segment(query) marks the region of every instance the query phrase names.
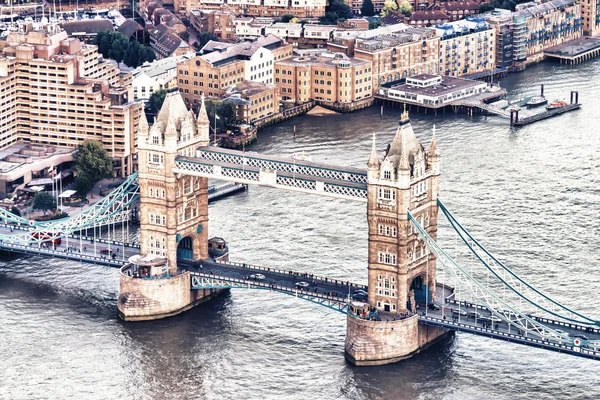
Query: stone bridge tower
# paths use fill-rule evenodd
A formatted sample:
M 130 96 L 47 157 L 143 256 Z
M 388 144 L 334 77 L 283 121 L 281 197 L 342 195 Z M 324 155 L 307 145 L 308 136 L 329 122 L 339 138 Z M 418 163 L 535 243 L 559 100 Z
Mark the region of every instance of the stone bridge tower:
M 166 257 L 170 273 L 175 274 L 177 267 L 178 244 L 184 239 L 193 246 L 188 251 L 193 254 L 193 259 L 204 259 L 208 257 L 208 193 L 207 178 L 183 176 L 173 173 L 176 156 L 195 156 L 196 147 L 209 145 L 209 122 L 203 98 L 201 107 L 197 117 L 187 109 L 179 92 L 169 92 L 153 125 L 150 129 L 144 115 L 141 120 L 138 137 L 139 175 L 140 195 L 140 239 L 142 255 L 153 255 Z
M 415 302 L 430 303 L 435 299 L 436 277 L 436 259 L 427 250 L 423 241 L 413 229 L 407 215 L 408 210 L 435 240 L 437 232 L 437 198 L 439 193 L 440 159 L 435 133 L 427 151 L 415 136 L 408 115 L 405 110 L 401 116 L 397 132 L 382 159 L 378 155 L 374 141 L 368 164 L 367 189 L 368 193 L 367 212 L 369 234 L 368 253 L 368 303 L 379 311 L 379 320 L 367 319 L 349 312 L 347 319 L 347 332 L 345 348 L 346 358 L 355 365 L 379 365 L 395 362 L 412 356 L 446 334 L 445 330 L 419 324 Z
M 415 136 L 406 110 L 401 116 L 397 132 L 381 162 L 376 151 L 375 142 L 368 162 L 368 207 L 367 211 L 369 231 L 369 263 L 368 268 L 369 302 L 380 310 L 394 313 L 411 311 L 414 296 L 417 302 L 432 302 L 435 297 L 436 267 L 436 260 L 427 250 L 423 241 L 414 230 L 406 215 L 409 210 L 435 240 L 437 232 L 437 199 L 439 192 L 439 155 L 435 134 L 427 152 Z

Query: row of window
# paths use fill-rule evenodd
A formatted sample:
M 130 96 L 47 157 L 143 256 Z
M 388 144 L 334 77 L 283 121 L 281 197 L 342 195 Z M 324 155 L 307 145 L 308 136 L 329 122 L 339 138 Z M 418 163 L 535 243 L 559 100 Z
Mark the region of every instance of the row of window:
M 166 241 L 164 237 L 162 239 L 156 238 L 155 239 L 153 235 L 150 235 L 150 254 L 162 256 L 166 256 Z
M 397 237 L 397 227 L 388 225 L 379 224 L 378 227 L 378 234 L 393 237 Z
M 397 256 L 396 254 L 392 254 L 385 252 L 378 252 L 378 262 L 382 264 L 395 265 L 397 265 Z
M 150 223 L 150 224 L 157 225 L 166 226 L 166 216 L 162 216 L 151 214 L 149 215 Z
M 149 192 L 148 193 L 149 197 L 156 198 L 160 198 L 164 199 L 166 196 L 166 191 L 163 189 L 159 189 L 149 188 Z

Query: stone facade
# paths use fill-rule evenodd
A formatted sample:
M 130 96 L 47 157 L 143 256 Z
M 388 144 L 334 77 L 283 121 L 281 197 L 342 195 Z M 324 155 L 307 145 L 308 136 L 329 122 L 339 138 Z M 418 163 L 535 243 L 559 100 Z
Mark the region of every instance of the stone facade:
M 439 192 L 439 155 L 435 135 L 427 152 L 415 136 L 406 110 L 402 115 L 396 135 L 383 160 L 379 159 L 374 143 L 368 166 L 368 198 L 367 213 L 369 228 L 369 291 L 368 296 L 370 304 L 383 311 L 395 313 L 408 311 L 408 296 L 410 291 L 414 289 L 418 301 L 431 301 L 435 298 L 436 260 L 427 250 L 425 244 L 412 227 L 406 214 L 409 210 L 435 241 L 437 233 L 437 199 Z
M 175 275 L 177 271 L 177 250 L 179 242 L 188 236 L 192 239 L 194 259 L 204 259 L 208 257 L 208 187 L 206 178 L 183 176 L 174 173 L 175 159 L 178 155 L 194 156 L 196 147 L 209 145 L 209 122 L 203 98 L 197 119 L 187 108 L 179 92 L 173 92 L 168 94 L 153 126 L 150 130 L 144 116 L 140 125 L 138 149 L 139 159 L 140 211 L 141 253 L 167 257 L 170 274 Z
M 127 321 L 154 320 L 178 314 L 191 308 L 196 305 L 208 300 L 217 295 L 221 291 L 213 290 L 190 290 L 190 276 L 189 272 L 163 279 L 142 279 L 129 276 L 121 271 L 120 278 L 120 293 L 117 305 L 120 318 Z
M 345 356 L 353 364 L 357 366 L 367 366 L 382 365 L 396 362 L 409 358 L 423 350 L 448 333 L 446 330 L 419 324 L 417 315 L 405 319 L 390 321 L 374 321 L 357 318 L 349 314 L 347 318 L 347 332 L 345 346 Z

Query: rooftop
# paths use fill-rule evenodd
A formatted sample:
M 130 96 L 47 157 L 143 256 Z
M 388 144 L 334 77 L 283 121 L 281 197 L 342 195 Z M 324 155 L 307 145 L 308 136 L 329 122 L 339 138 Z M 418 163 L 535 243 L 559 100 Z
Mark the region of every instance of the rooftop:
M 575 4 L 575 0 L 554 0 L 527 8 L 517 12 L 513 15 L 518 18 L 526 18 L 537 15 L 559 10 L 562 7 L 569 6 Z
M 348 57 L 339 53 L 333 53 L 323 52 L 316 55 L 304 55 L 277 61 L 276 64 L 284 66 L 286 65 L 293 66 L 307 66 L 311 65 L 316 66 L 337 66 L 340 62 L 344 62 L 348 65 L 353 66 L 359 66 L 368 64 L 371 62 L 361 59 Z
M 439 85 L 431 86 L 417 86 L 406 83 L 392 86 L 389 90 L 396 90 L 418 95 L 430 96 L 434 97 L 435 96 L 440 97 L 461 90 L 482 85 L 488 85 L 484 82 L 447 76 L 441 76 L 442 79 Z M 428 80 L 441 75 L 421 74 L 420 75 L 412 76 L 411 79 Z

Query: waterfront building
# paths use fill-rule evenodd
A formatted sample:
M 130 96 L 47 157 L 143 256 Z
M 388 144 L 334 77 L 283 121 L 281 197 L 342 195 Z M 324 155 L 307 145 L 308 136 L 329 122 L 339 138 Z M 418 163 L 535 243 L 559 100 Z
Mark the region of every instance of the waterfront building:
M 190 11 L 194 9 L 211 10 L 218 10 L 222 5 L 227 5 L 235 15 L 240 15 L 252 17 L 280 17 L 287 14 L 291 14 L 299 18 L 304 18 L 319 17 L 325 15 L 326 0 L 204 0 L 200 1 L 196 0 L 174 0 L 174 9 L 176 14 L 187 17 Z
M 496 42 L 495 49 L 495 54 L 496 68 L 502 70 L 511 68 L 513 64 L 514 52 L 514 42 L 513 38 L 514 34 L 513 29 L 513 16 L 511 11 L 502 9 L 496 9 L 483 15 L 490 28 L 494 29 Z
M 446 23 L 450 21 L 450 17 L 445 13 L 441 10 L 425 10 L 421 11 L 419 10 L 412 13 L 407 22 L 411 25 L 418 26 L 428 26 Z
M 351 103 L 372 96 L 373 87 L 372 76 L 372 65 L 370 61 L 345 56 L 341 54 L 323 52 L 316 55 L 302 55 L 284 60 L 275 62 L 275 83 L 280 89 L 281 99 L 301 103 L 313 100 L 321 100 L 333 103 Z
M 514 31 L 514 54 L 515 60 L 521 68 L 528 63 L 540 61 L 544 58 L 543 50 L 583 36 L 583 26 L 580 5 L 574 0 L 553 0 L 542 4 L 529 6 L 514 13 L 513 19 Z
M 227 97 L 222 101 L 226 102 L 229 101 L 236 105 L 236 118 L 247 123 L 251 123 L 259 119 L 275 114 L 279 112 L 279 88 L 273 85 L 269 85 L 257 82 L 247 81 L 243 81 L 230 89 L 227 93 Z
M 584 35 L 589 36 L 596 36 L 600 31 L 600 0 L 580 0 L 581 14 L 583 26 L 583 31 Z
M 435 7 L 440 9 L 447 15 L 448 15 L 451 21 L 455 21 L 460 20 L 468 16 L 472 16 L 478 14 L 480 5 L 478 2 L 470 0 L 461 0 L 459 1 L 449 1 L 440 3 L 435 5 Z
M 374 89 L 385 83 L 399 80 L 406 77 L 423 73 L 430 73 L 438 71 L 440 39 L 433 28 L 411 27 L 404 24 L 397 24 L 401 26 L 384 27 L 361 33 L 357 36 L 354 51 L 354 57 L 372 62 L 373 72 L 372 76 Z M 393 28 L 393 33 L 388 33 L 388 28 Z
M 133 88 L 135 101 L 142 101 L 147 103 L 150 97 L 153 93 L 162 89 L 168 89 L 176 86 L 177 80 L 177 64 L 193 57 L 190 55 L 181 56 L 171 57 L 153 61 L 152 63 L 146 62 L 132 71 L 133 79 Z
M 405 83 L 394 85 L 389 88 L 381 88 L 379 93 L 392 99 L 400 100 L 401 102 L 416 105 L 421 105 L 431 108 L 441 108 L 457 100 L 477 95 L 486 91 L 488 87 L 486 82 L 479 81 L 440 75 L 422 74 L 406 78 Z
M 197 109 L 201 93 L 210 98 L 223 98 L 228 88 L 244 81 L 253 81 L 268 84 L 274 84 L 273 73 L 274 61 L 291 56 L 293 47 L 285 43 L 278 37 L 271 35 L 252 42 L 244 42 L 235 44 L 211 41 L 202 49 L 203 54 L 191 58 L 178 65 L 178 86 L 187 105 Z
M 440 44 L 439 73 L 450 76 L 480 75 L 493 72 L 496 67 L 495 56 L 496 52 L 495 32 L 483 18 L 476 18 L 468 17 L 467 19 L 436 26 L 436 30 L 440 38 Z
M 136 149 L 135 143 L 138 122 L 142 109 L 141 104 L 133 102 L 132 73 L 121 74 L 116 66 L 106 61 L 98 54 L 96 46 L 84 44 L 76 38 L 71 38 L 57 26 L 51 26 L 43 30 L 24 33 L 10 33 L 5 40 L 0 40 L 0 101 L 2 105 L 0 112 L 0 149 L 19 141 L 34 145 L 75 147 L 90 139 L 100 141 L 112 159 L 115 175 L 124 176 L 133 172 Z

